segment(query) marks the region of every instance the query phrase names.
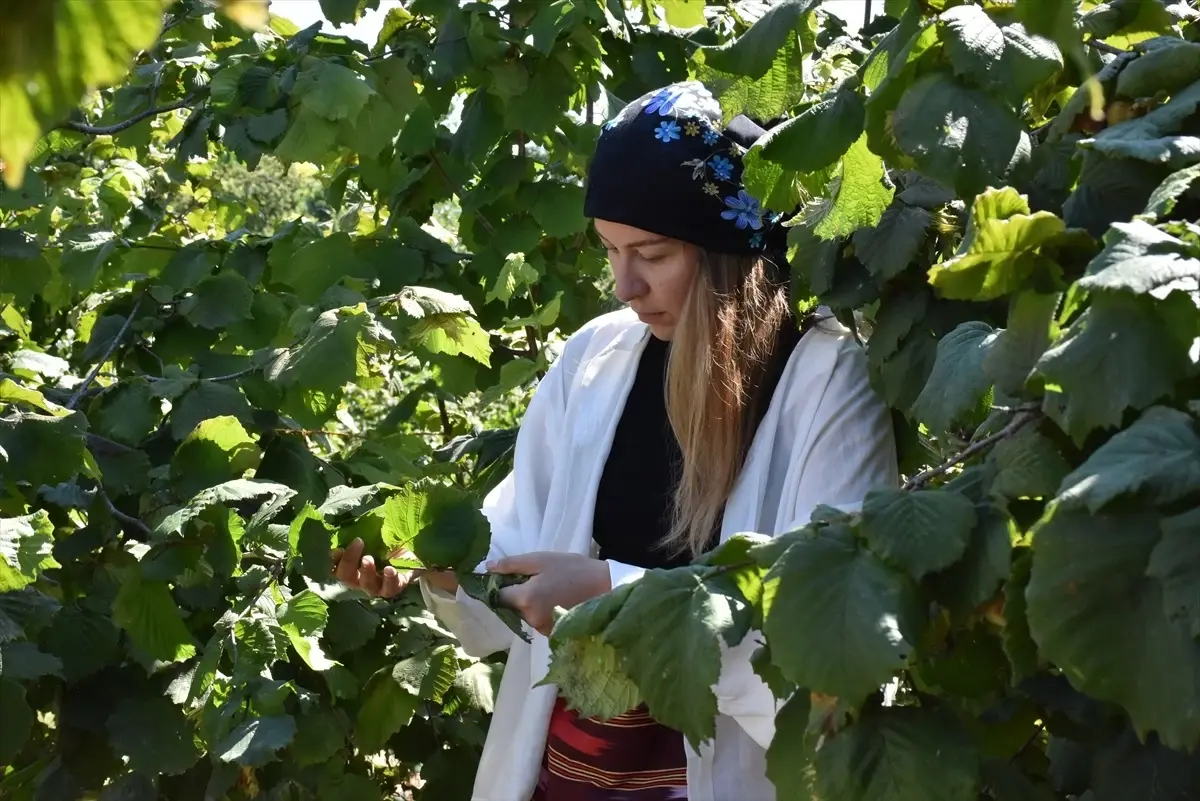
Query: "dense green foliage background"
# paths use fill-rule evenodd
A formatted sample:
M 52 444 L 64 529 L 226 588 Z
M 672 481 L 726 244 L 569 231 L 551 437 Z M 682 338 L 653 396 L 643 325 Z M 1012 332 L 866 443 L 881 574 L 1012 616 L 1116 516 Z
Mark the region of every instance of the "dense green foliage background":
M 0 799 L 467 799 L 503 660 L 471 660 L 413 596 L 378 602 L 329 582 L 329 548 L 362 535 L 376 554 L 409 544 L 422 564 L 473 567 L 488 541 L 477 498 L 504 473 L 524 401 L 566 334 L 611 305 L 602 253 L 581 214 L 584 167 L 605 114 L 654 87 L 693 75 L 709 84 L 725 112 L 784 122 L 747 153 L 748 183 L 769 208 L 790 213 L 796 305 L 827 304 L 865 340 L 875 385 L 893 408 L 907 484 L 873 493 L 859 515 L 820 509 L 809 527 L 771 541 L 745 535 L 690 568 L 661 572 L 570 612 L 555 629 L 553 677 L 580 709 L 612 715 L 637 698 L 696 742 L 712 735 L 720 642 L 764 637 L 754 664 L 784 703 L 768 764 L 782 800 L 921 801 L 1064 799 L 1181 801 L 1200 797 L 1200 380 L 1199 49 L 1195 4 L 1137 0 L 886 0 L 886 16 L 852 37 L 813 0 L 711 4 L 698 0 L 524 0 L 502 4 L 417 0 L 390 12 L 376 44 L 295 28 L 256 0 L 59 0 L 4 6 L 0 48 L 0 558 Z M 320 0 L 328 20 L 353 21 L 372 0 Z

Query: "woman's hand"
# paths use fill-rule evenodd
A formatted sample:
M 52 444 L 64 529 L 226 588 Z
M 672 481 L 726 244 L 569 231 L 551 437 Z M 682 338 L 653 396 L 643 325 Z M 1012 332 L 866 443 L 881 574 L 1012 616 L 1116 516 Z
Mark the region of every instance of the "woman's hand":
M 569 609 L 591 598 L 608 592 L 612 588 L 607 562 L 579 555 L 549 552 L 535 552 L 500 559 L 487 564 L 489 573 L 529 575 L 529 581 L 499 590 L 501 604 L 517 611 L 530 626 L 548 637 L 554 624 L 554 608 L 559 607 Z
M 345 585 L 363 590 L 369 595 L 390 598 L 399 594 L 417 577 L 453 595 L 457 590 L 457 579 L 451 571 L 399 571 L 389 565 L 378 571 L 372 556 L 363 556 L 364 542 L 357 537 L 344 549 L 334 550 L 333 557 L 336 563 L 333 572 L 336 578 Z M 411 555 L 406 552 L 398 555 Z

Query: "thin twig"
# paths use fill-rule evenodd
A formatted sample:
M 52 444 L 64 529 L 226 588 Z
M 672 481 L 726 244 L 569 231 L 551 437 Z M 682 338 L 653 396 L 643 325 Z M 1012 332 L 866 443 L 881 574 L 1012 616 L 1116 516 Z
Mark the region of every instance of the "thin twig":
M 117 508 L 111 499 L 101 487 L 99 493 L 103 499 L 110 513 L 119 521 L 136 529 L 144 535 L 148 537 L 152 536 L 152 530 L 143 522 L 139 519 L 123 512 Z
M 205 382 L 219 382 L 233 380 L 255 372 L 261 368 L 258 366 L 252 366 L 242 370 L 222 376 L 205 377 L 201 377 L 195 380 Z M 172 380 L 164 377 L 160 377 L 145 375 L 142 378 L 152 383 L 157 382 Z
M 931 479 L 943 474 L 956 465 L 968 459 L 998 442 L 1014 434 L 1030 422 L 1040 417 L 1040 413 L 1035 410 L 1024 410 L 1017 413 L 1011 421 L 1002 429 L 968 446 L 961 452 L 935 467 L 926 470 L 909 479 L 904 485 L 904 490 L 911 490 L 918 489 Z
M 441 422 L 444 441 L 448 443 L 453 437 L 453 428 L 444 399 L 439 395 L 435 396 Z
M 132 310 L 113 339 L 109 344 L 102 356 L 88 374 L 67 403 L 66 408 L 74 409 L 98 374 L 103 364 L 106 363 L 124 337 L 131 325 L 133 319 L 140 307 L 142 299 L 140 295 L 135 302 Z
M 272 429 L 274 433 L 308 436 L 317 436 L 321 435 L 328 436 L 350 438 L 366 438 L 365 434 L 322 429 L 296 429 L 279 427 Z
M 428 154 L 434 164 L 450 186 L 454 189 L 461 201 L 465 196 L 465 190 L 451 178 L 434 151 L 431 150 Z M 495 229 L 492 225 L 480 212 L 474 211 L 475 215 L 488 233 L 495 234 Z
M 196 97 L 188 97 L 170 104 L 145 110 L 124 121 L 106 126 L 95 126 L 68 120 L 57 126 L 58 129 L 70 130 L 94 136 L 115 134 L 125 130 L 150 117 L 187 107 L 195 101 Z
M 1116 55 L 1121 55 L 1129 53 L 1133 51 L 1120 48 L 1099 40 L 1093 39 L 1089 39 L 1086 44 L 1101 53 Z

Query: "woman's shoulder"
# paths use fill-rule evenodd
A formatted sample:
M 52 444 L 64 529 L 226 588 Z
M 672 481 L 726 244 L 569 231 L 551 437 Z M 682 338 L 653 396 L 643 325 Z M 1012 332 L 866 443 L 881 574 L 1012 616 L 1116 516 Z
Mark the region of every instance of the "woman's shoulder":
M 785 370 L 784 382 L 790 395 L 801 390 L 808 392 L 818 386 L 826 388 L 833 384 L 856 383 L 867 380 L 868 370 L 866 352 L 852 330 L 840 321 L 827 308 L 819 308 L 815 313 L 806 331 L 796 344 Z
M 631 349 L 639 342 L 647 331 L 647 327 L 630 308 L 626 307 L 615 311 L 603 314 L 591 319 L 569 336 L 564 345 L 559 360 L 574 368 L 614 347 Z

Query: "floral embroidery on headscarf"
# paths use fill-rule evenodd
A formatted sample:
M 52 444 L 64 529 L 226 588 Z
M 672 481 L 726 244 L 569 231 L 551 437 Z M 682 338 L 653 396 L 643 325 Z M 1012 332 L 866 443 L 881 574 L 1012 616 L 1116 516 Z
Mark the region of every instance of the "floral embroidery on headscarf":
M 743 189 L 739 189 L 736 197 L 728 196 L 723 199 L 727 209 L 720 215 L 725 219 L 734 221 L 738 229 L 750 228 L 758 232 L 762 227 L 762 211 L 759 201 Z
M 674 85 L 662 89 L 645 102 L 644 113 L 649 114 L 657 113 L 661 116 L 667 116 L 673 113 L 676 105 L 686 94 L 686 89 L 679 85 Z
M 655 130 L 655 138 L 665 143 L 667 143 L 680 138 L 680 133 L 681 129 L 678 123 L 672 120 L 668 120 L 660 123 Z
M 714 155 L 709 162 L 709 165 L 715 175 L 720 179 L 726 181 L 731 181 L 734 168 L 734 163 L 728 159 L 719 155 Z
M 700 130 L 700 126 L 698 122 L 694 120 L 690 120 L 684 124 L 684 132 L 689 136 L 695 136 L 699 134 Z

